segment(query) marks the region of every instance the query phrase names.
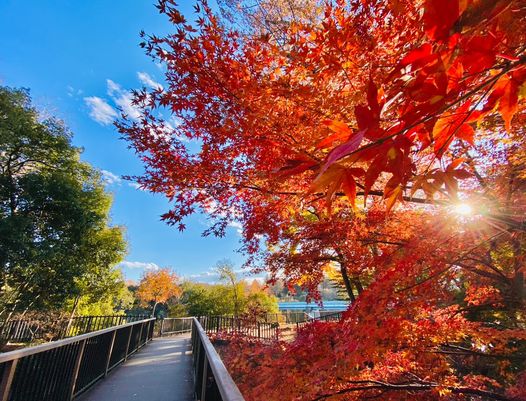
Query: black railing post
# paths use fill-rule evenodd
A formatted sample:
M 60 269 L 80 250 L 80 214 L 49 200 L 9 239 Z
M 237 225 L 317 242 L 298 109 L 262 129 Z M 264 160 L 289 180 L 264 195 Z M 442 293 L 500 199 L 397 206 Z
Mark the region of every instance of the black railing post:
M 207 390 L 208 372 L 208 362 L 206 353 L 204 354 L 203 363 L 202 377 L 201 390 L 201 396 L 200 401 L 206 401 Z
M 138 340 L 136 348 L 136 350 L 137 350 L 145 343 L 141 344 L 142 339 L 142 335 L 144 326 L 144 323 L 142 324 L 141 325 Z
M 126 361 L 129 355 L 129 348 L 133 331 L 133 327 L 135 326 L 130 326 L 130 329 L 127 342 L 126 350 L 124 358 L 124 361 Z
M 112 336 L 112 337 L 109 348 L 107 358 L 105 367 L 105 371 L 104 376 L 106 377 L 108 373 L 109 369 L 110 362 L 113 349 L 115 341 L 117 330 L 114 330 Z
M 0 401 L 8 401 L 11 386 L 18 361 L 18 359 L 14 359 L 14 360 L 7 362 L 4 368 L 3 373 L 0 384 Z
M 87 340 L 83 340 L 80 346 L 76 357 L 72 375 L 71 378 L 70 388 L 69 393 L 69 400 L 72 400 L 74 395 L 75 388 L 78 375 L 86 343 Z

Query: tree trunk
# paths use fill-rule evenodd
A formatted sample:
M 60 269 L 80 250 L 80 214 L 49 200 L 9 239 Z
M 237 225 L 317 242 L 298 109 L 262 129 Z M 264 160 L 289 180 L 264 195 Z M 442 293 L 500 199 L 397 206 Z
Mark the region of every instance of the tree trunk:
M 66 328 L 64 332 L 63 333 L 59 333 L 59 338 L 63 338 L 67 336 L 67 334 L 69 331 L 71 326 L 80 300 L 80 296 L 77 296 L 74 301 L 74 302 L 71 314 L 70 314 Z
M 341 274 L 345 287 L 347 293 L 352 303 L 354 303 L 356 299 L 354 293 L 353 294 L 352 284 L 347 273 L 345 264 L 341 262 L 340 263 L 340 270 Z
M 363 291 L 363 287 L 362 285 L 359 277 L 355 277 L 354 279 L 353 277 L 353 282 L 357 288 L 358 294 L 361 294 Z
M 155 310 L 157 306 L 160 303 L 157 301 L 155 301 L 153 308 L 151 317 L 153 317 L 151 318 L 155 317 Z

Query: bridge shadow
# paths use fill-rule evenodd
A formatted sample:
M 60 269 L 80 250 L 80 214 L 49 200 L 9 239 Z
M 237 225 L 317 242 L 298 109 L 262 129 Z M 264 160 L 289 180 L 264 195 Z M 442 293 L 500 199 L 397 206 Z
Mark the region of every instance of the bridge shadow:
M 84 394 L 78 397 L 76 401 L 163 401 L 167 400 L 180 401 L 189 401 L 193 399 L 192 373 L 191 367 L 192 361 L 190 335 L 181 335 L 155 339 L 118 368 L 114 369 L 106 378 L 102 380 Z

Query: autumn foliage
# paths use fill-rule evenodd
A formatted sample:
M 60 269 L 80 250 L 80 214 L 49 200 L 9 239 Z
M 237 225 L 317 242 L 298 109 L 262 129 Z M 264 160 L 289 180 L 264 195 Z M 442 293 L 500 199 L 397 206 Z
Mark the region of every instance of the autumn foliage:
M 156 306 L 160 303 L 166 303 L 171 298 L 181 295 L 181 289 L 178 284 L 178 278 L 176 274 L 165 268 L 165 269 L 154 270 L 146 271 L 143 276 L 139 284 L 136 294 L 137 298 L 146 304 L 154 302 L 152 316 L 155 312 Z
M 145 175 L 136 178 L 146 189 L 166 195 L 173 206 L 162 218 L 184 230 L 184 217 L 200 209 L 210 214 L 214 224 L 207 233 L 222 235 L 233 220 L 243 224 L 243 243 L 251 268 L 269 271 L 271 281 L 283 276 L 288 284 L 302 284 L 317 299 L 316 287 L 328 267 L 339 271 L 352 304 L 341 322 L 308 325 L 293 343 L 242 347 L 228 362 L 247 399 L 257 399 L 263 392 L 270 399 L 421 400 L 526 400 L 525 233 L 525 186 L 526 6 L 521 0 L 355 0 L 326 2 L 312 19 L 292 12 L 278 24 L 237 30 L 201 1 L 195 23 L 188 23 L 172 1 L 160 1 L 159 8 L 175 26 L 174 33 L 163 37 L 145 36 L 145 52 L 166 66 L 165 89 L 137 91 L 134 102 L 143 111 L 140 121 L 124 118 L 118 127 L 145 163 Z M 460 202 L 471 205 L 472 213 L 461 217 L 455 211 Z

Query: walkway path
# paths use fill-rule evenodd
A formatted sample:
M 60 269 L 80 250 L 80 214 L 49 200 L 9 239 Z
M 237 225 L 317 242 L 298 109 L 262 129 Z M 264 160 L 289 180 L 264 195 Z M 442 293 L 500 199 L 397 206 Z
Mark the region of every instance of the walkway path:
M 118 367 L 105 378 L 78 398 L 77 401 L 188 401 L 193 400 L 192 372 L 191 368 L 192 360 L 190 339 L 189 334 L 171 337 L 157 338 L 147 345 L 122 365 Z

